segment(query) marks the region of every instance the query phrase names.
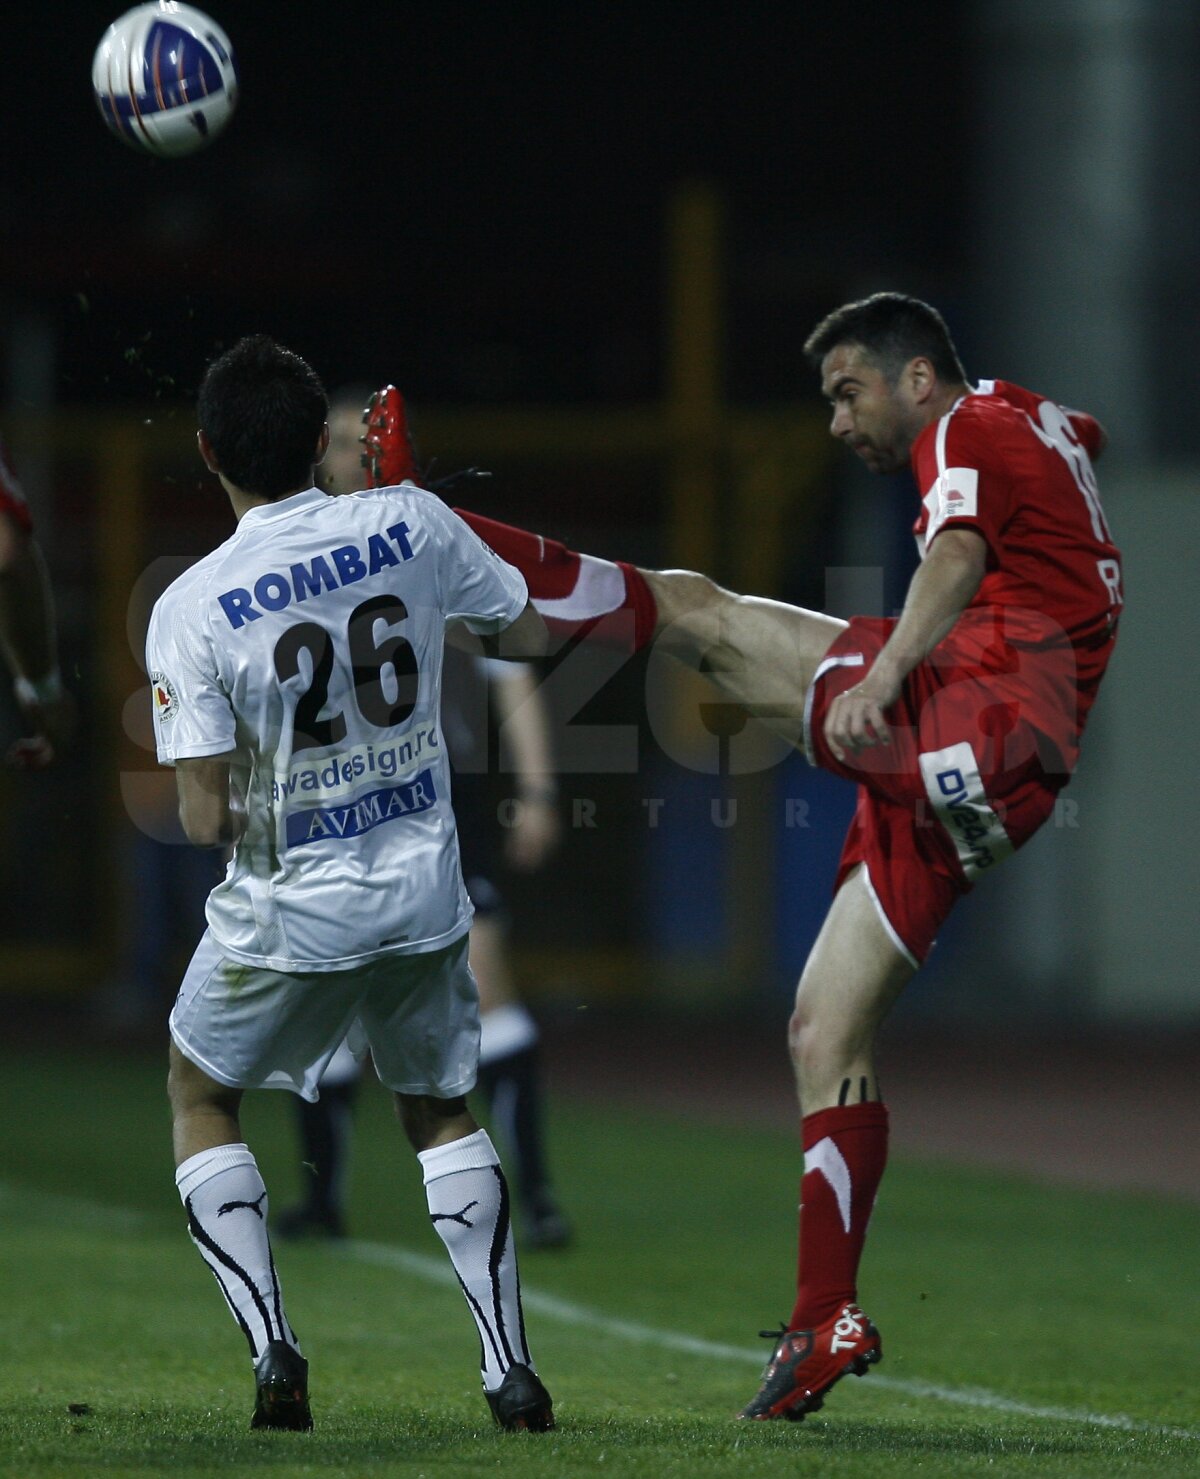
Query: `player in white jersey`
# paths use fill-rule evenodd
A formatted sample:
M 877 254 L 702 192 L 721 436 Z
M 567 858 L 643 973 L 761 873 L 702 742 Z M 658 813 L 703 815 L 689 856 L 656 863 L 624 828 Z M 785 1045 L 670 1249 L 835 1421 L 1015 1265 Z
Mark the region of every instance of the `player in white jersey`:
M 480 1023 L 478 1090 L 502 1142 L 522 1223 L 521 1248 L 560 1248 L 570 1239 L 570 1228 L 551 1186 L 543 1132 L 543 1100 L 537 1023 L 518 995 L 507 944 L 507 916 L 495 876 L 502 866 L 528 874 L 544 864 L 558 841 L 557 789 L 550 748 L 550 716 L 532 664 L 507 662 L 452 648 L 445 651 L 440 722 L 452 768 L 455 818 L 465 885 L 474 909 L 468 959 L 479 991 Z M 276 1237 L 345 1236 L 345 1186 L 352 1134 L 352 1113 L 362 1064 L 344 1044 L 327 1065 L 316 1103 L 294 1096 L 305 1174 L 303 1199 L 274 1219 Z M 329 415 L 330 443 L 317 475 L 320 487 L 332 495 L 361 492 L 367 485 L 363 429 L 366 389 L 335 394 Z M 505 803 L 505 825 L 502 829 L 487 784 L 489 716 L 502 734 L 515 792 Z M 425 485 L 405 421 L 403 465 L 391 467 L 388 482 Z M 490 477 L 473 467 L 430 484 L 439 493 Z M 403 400 L 393 392 L 399 415 Z
M 445 755 L 438 719 L 443 640 L 460 623 L 504 657 L 536 656 L 547 638 L 518 573 L 495 556 L 436 496 L 411 485 L 334 500 L 313 486 L 313 470 L 328 442 L 326 394 L 310 366 L 263 335 L 244 339 L 209 366 L 198 394 L 199 450 L 229 496 L 238 524 L 235 534 L 168 588 L 153 610 L 147 642 L 159 759 L 176 767 L 182 825 L 197 846 L 236 846 L 225 879 L 209 896 L 208 923 L 171 1013 L 171 1095 L 178 1187 L 197 1244 L 248 1340 L 257 1375 L 253 1427 L 310 1428 L 306 1364 L 286 1315 L 268 1238 L 266 1189 L 237 1123 L 241 1094 L 247 1087 L 286 1086 L 313 1098 L 323 1067 L 347 1033 L 368 1046 L 422 1164 L 431 1217 L 444 1241 L 480 1332 L 484 1392 L 501 1426 L 542 1430 L 554 1426 L 550 1398 L 533 1369 L 525 1337 L 506 1183 L 493 1147 L 465 1107 L 479 1052 L 477 997 L 466 959 L 471 909 L 461 878 Z

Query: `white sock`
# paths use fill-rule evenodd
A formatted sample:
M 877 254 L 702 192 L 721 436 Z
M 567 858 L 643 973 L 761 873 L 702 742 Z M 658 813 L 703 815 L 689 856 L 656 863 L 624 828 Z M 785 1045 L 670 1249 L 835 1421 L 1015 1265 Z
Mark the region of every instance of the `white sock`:
M 184 1161 L 176 1171 L 176 1185 L 188 1215 L 190 1235 L 213 1274 L 249 1344 L 252 1359 L 258 1359 L 269 1341 L 282 1340 L 299 1350 L 298 1342 L 284 1314 L 281 1288 L 275 1270 L 267 1230 L 268 1203 L 266 1189 L 252 1153 L 243 1142 L 211 1148 Z
M 446 1246 L 479 1331 L 481 1346 L 481 1372 L 485 1389 L 494 1392 L 513 1363 L 532 1366 L 525 1335 L 516 1255 L 511 1232 L 509 1192 L 498 1158 L 486 1131 L 480 1130 L 457 1141 L 420 1153 L 431 1220 Z
M 481 1030 L 479 1060 L 481 1064 L 487 1064 L 533 1046 L 537 1043 L 539 1035 L 537 1025 L 528 1010 L 522 1003 L 510 1002 L 481 1013 Z

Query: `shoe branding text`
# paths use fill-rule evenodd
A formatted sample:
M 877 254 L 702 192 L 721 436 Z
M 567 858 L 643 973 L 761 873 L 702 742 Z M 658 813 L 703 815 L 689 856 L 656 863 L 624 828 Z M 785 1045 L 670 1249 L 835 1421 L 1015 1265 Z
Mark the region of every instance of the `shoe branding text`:
M 831 1347 L 833 1353 L 854 1348 L 857 1339 L 862 1336 L 864 1329 L 864 1317 L 854 1311 L 851 1306 L 846 1306 L 834 1326 Z

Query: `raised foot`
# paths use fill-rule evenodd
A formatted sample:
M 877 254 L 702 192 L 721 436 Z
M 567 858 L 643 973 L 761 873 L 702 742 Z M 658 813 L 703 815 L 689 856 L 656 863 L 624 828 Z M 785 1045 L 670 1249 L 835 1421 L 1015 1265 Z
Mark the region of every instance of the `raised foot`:
M 797 1422 L 823 1406 L 825 1395 L 845 1375 L 863 1376 L 883 1357 L 879 1332 L 856 1305 L 845 1305 L 836 1316 L 812 1330 L 784 1330 L 762 1333 L 777 1342 L 765 1369 L 759 1391 L 737 1417 L 754 1420 L 784 1419 Z
M 361 460 L 367 474 L 368 487 L 375 488 L 395 485 L 408 480 L 417 481 L 416 457 L 409 428 L 404 397 L 394 385 L 387 385 L 372 395 L 363 413 L 365 431 L 360 439 L 364 448 Z

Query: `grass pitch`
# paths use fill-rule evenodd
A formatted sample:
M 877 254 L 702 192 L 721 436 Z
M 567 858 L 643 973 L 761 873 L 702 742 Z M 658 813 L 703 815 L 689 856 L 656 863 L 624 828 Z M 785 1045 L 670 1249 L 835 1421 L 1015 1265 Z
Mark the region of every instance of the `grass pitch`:
M 862 1301 L 883 1332 L 885 1363 L 866 1379 L 841 1382 L 824 1411 L 800 1424 L 735 1424 L 730 1416 L 752 1393 L 769 1346 L 754 1336 L 790 1309 L 798 1151 L 793 1137 L 555 1104 L 552 1147 L 563 1196 L 579 1229 L 574 1248 L 523 1258 L 530 1340 L 560 1417 L 555 1435 L 508 1435 L 495 1430 L 479 1393 L 475 1332 L 427 1217 L 417 1168 L 373 1083 L 360 1096 L 352 1202 L 354 1241 L 345 1247 L 276 1246 L 289 1312 L 312 1363 L 313 1435 L 248 1431 L 253 1381 L 244 1343 L 186 1235 L 172 1180 L 162 1061 L 86 1054 L 0 1054 L 0 1098 L 6 1130 L 0 1170 L 4 1287 L 0 1321 L 0 1476 L 92 1476 L 365 1476 L 663 1476 L 896 1475 L 1182 1475 L 1200 1472 L 1200 1402 L 1194 1356 L 1200 1301 L 1195 1275 L 1200 1215 L 1194 1207 L 1150 1198 L 1059 1191 L 1016 1179 L 897 1162 L 888 1170 L 864 1270 Z M 244 1121 L 278 1210 L 296 1193 L 301 1175 L 286 1095 L 250 1097 Z

